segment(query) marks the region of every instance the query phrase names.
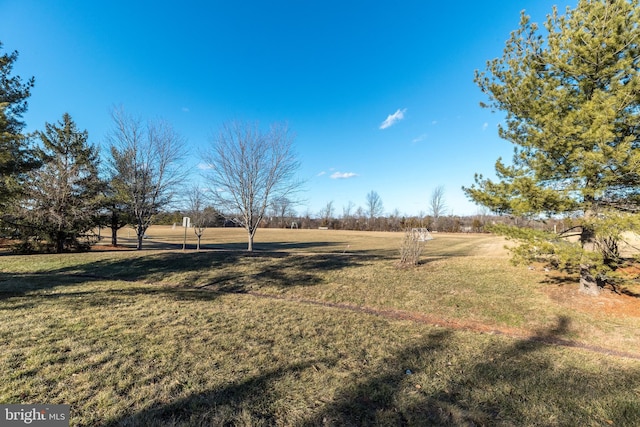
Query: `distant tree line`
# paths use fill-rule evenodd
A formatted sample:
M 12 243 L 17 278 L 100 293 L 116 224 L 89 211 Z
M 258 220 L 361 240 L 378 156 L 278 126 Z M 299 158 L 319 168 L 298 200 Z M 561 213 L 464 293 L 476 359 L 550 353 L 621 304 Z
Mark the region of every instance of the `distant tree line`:
M 84 250 L 105 234 L 110 234 L 112 246 L 118 245 L 118 230 L 129 226 L 135 231 L 136 247 L 141 250 L 146 231 L 151 224 L 182 225 L 182 217 L 189 216 L 194 233 L 199 239 L 207 227 L 236 226 L 246 228 L 248 236 L 248 250 L 252 250 L 253 236 L 260 227 L 301 228 L 325 228 L 353 230 L 395 231 L 418 227 L 444 232 L 483 231 L 484 221 L 447 215 L 443 187 L 437 187 L 429 201 L 431 215 L 401 216 L 397 210 L 387 215 L 380 195 L 373 190 L 366 194 L 364 207 L 357 207 L 350 201 L 337 216 L 332 200 L 317 214 L 296 212 L 296 193 L 301 184 L 293 176 L 300 165 L 293 151 L 293 139 L 286 125 L 274 124 L 266 133 L 252 123 L 232 122 L 222 127 L 209 150 L 203 156 L 205 165 L 211 166 L 207 178 L 208 188 L 188 187 L 183 163 L 185 141 L 165 120 L 144 121 L 116 107 L 111 113 L 112 126 L 104 141 L 105 154 L 89 141 L 88 132 L 80 128 L 67 112 L 55 123 L 45 123 L 43 130 L 27 135 L 22 132 L 26 124 L 22 119 L 35 79 L 24 80 L 11 74 L 18 56 L 17 52 L 0 56 L 0 172 L 0 208 L 2 212 L 0 227 L 3 236 L 19 242 L 18 249 L 23 252 Z
M 392 212 L 376 219 L 375 223 L 370 222 L 366 214 L 359 215 L 357 210 L 348 217 L 341 216 L 327 218 L 321 215 L 322 211 L 315 214 L 308 212 L 300 214 L 293 210 L 282 216 L 275 215 L 273 211 L 267 213 L 261 222 L 258 228 L 309 229 L 317 229 L 367 231 L 400 232 L 416 228 L 425 228 L 432 232 L 449 233 L 491 233 L 495 227 L 501 225 L 548 232 L 561 233 L 574 227 L 576 223 L 576 218 L 530 218 L 522 216 L 500 215 L 491 214 L 487 212 L 470 215 L 444 215 L 437 218 L 431 215 L 402 215 Z M 210 213 L 211 222 L 207 222 L 207 228 L 220 227 L 242 227 L 234 214 L 224 214 L 213 208 L 207 208 Z M 169 212 L 161 212 L 155 217 L 154 224 L 171 226 L 181 224 L 183 217 L 189 215 L 189 210 L 176 210 Z

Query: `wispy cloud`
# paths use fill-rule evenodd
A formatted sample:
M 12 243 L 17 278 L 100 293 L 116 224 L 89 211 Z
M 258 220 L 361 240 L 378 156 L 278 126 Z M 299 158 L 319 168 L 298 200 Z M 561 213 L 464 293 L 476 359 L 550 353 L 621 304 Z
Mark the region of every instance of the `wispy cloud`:
M 417 143 L 423 141 L 427 138 L 427 134 L 426 133 L 417 137 L 412 140 L 412 143 Z
M 181 108 L 182 112 L 187 113 L 191 112 L 189 111 L 191 110 L 187 107 L 183 107 Z
M 197 166 L 198 169 L 201 170 L 209 170 L 214 169 L 213 165 L 204 163 L 199 163 Z
M 407 110 L 406 108 L 405 108 L 401 110 L 399 109 L 394 113 L 388 116 L 387 119 L 382 122 L 379 128 L 380 129 L 382 130 L 387 128 L 393 125 L 399 121 L 404 119 L 404 115 Z
M 359 176 L 355 173 L 351 172 L 335 172 L 329 177 L 332 179 L 347 179 Z
M 485 131 L 488 127 L 489 126 L 487 122 L 485 122 L 482 126 L 482 131 Z
M 315 176 L 317 176 L 319 177 L 324 175 L 327 173 L 324 171 L 322 171 L 320 172 Z

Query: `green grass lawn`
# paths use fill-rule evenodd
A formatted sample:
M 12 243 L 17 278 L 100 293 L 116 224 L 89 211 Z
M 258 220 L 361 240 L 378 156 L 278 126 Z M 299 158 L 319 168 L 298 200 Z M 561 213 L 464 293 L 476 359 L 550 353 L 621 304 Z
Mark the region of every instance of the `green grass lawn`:
M 549 287 L 577 288 L 577 284 L 559 284 L 540 272 L 510 265 L 499 237 L 444 234 L 427 243 L 421 264 L 415 268 L 397 268 L 400 234 L 294 230 L 258 230 L 255 254 L 242 253 L 245 235 L 238 230 L 223 229 L 206 231 L 205 251 L 157 250 L 0 257 L 0 403 L 70 403 L 72 425 L 294 425 L 298 426 L 389 425 L 637 425 L 640 418 L 640 359 L 605 354 L 604 349 L 636 354 L 640 352 L 640 318 L 598 311 L 600 299 L 593 299 L 593 309 L 556 303 L 548 294 Z M 181 244 L 180 231 L 153 227 L 145 244 L 156 247 Z M 550 345 L 554 340 L 570 341 L 584 348 Z M 476 332 L 482 328 L 504 334 Z

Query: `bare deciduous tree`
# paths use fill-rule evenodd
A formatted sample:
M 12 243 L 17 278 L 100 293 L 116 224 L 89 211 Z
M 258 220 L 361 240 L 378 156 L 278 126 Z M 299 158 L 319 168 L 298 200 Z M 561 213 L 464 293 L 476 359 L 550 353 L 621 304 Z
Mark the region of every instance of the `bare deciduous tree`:
M 446 210 L 445 197 L 445 191 L 444 186 L 440 185 L 441 186 L 436 187 L 431 194 L 429 201 L 429 207 L 433 220 L 434 227 L 438 227 L 438 219 L 444 214 Z
M 295 174 L 300 166 L 293 149 L 293 139 L 285 124 L 273 124 L 268 132 L 260 131 L 257 124 L 238 122 L 226 123 L 215 138 L 209 151 L 203 154 L 204 161 L 211 167 L 208 177 L 214 199 L 219 206 L 229 213 L 235 212 L 239 213 L 242 226 L 246 229 L 248 236 L 248 251 L 253 251 L 253 239 L 259 225 L 272 201 L 282 197 L 291 198 L 300 187 L 300 182 L 295 179 Z
M 334 214 L 334 210 L 333 201 L 329 201 L 320 211 L 319 213 L 319 217 L 321 218 L 323 227 L 324 226 L 329 226 Z
M 371 191 L 367 194 L 366 199 L 367 212 L 369 219 L 373 223 L 376 218 L 380 217 L 384 214 L 384 210 L 382 200 L 376 191 Z M 370 227 L 373 227 L 373 224 L 370 224 Z
M 125 113 L 123 109 L 115 109 L 112 114 L 114 128 L 107 137 L 111 154 L 110 165 L 114 189 L 123 197 L 134 220 L 133 226 L 137 236 L 137 250 L 142 249 L 142 244 L 145 233 L 158 210 L 170 204 L 177 190 L 178 184 L 184 179 L 185 173 L 182 164 L 184 140 L 174 130 L 169 123 L 162 121 L 149 122 L 144 126 L 140 120 Z
M 342 211 L 342 218 L 341 216 L 342 223 L 342 227 L 346 229 L 351 229 L 355 228 L 355 224 L 354 213 L 355 205 L 352 201 L 348 201 L 347 205 L 343 206 Z
M 187 210 L 191 221 L 190 222 L 197 240 L 197 245 L 196 250 L 199 251 L 201 246 L 201 238 L 208 225 L 211 220 L 210 216 L 211 210 L 207 209 L 205 196 L 202 189 L 199 186 L 195 185 L 190 190 L 187 196 Z
M 289 219 L 295 216 L 295 212 L 293 207 L 294 203 L 287 196 L 282 196 L 274 199 L 271 203 L 271 208 L 274 217 L 278 218 L 278 227 L 282 227 L 286 228 L 288 225 L 286 219 Z
M 348 201 L 347 205 L 343 206 L 343 212 L 342 216 L 343 220 L 347 220 L 351 218 L 353 216 L 353 212 L 355 207 L 355 205 L 352 201 Z

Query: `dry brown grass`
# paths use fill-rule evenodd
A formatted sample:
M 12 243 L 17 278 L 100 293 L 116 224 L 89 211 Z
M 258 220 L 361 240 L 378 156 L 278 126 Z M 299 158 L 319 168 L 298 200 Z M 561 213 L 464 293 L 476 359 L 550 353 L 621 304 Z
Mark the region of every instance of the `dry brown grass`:
M 541 271 L 510 266 L 501 239 L 486 235 L 438 235 L 427 244 L 420 266 L 404 270 L 396 267 L 401 234 L 295 230 L 258 230 L 255 255 L 243 253 L 244 235 L 239 229 L 206 230 L 207 249 L 199 254 L 192 250 L 105 251 L 71 255 L 2 256 L 0 281 L 0 403 L 71 403 L 73 425 L 630 425 L 640 419 L 640 361 L 604 353 L 601 348 L 631 352 L 640 348 L 640 317 L 616 317 L 600 297 L 585 305 L 559 300 L 556 294 L 577 287 Z M 175 244 L 180 231 L 152 228 L 145 243 L 159 247 Z M 584 348 L 549 345 L 553 342 L 570 344 L 567 340 Z M 477 333 L 494 329 L 515 335 Z

